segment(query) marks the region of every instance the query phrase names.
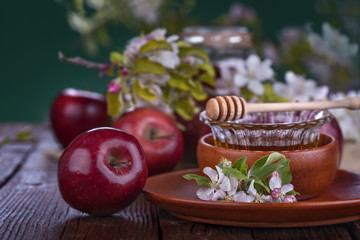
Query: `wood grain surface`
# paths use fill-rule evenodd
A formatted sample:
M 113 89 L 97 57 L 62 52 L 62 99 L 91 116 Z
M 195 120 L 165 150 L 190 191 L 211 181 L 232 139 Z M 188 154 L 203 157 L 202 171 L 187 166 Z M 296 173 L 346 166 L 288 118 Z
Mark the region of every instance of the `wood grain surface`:
M 11 143 L 0 149 L 0 239 L 360 239 L 360 221 L 355 221 L 343 224 L 330 225 L 317 227 L 291 228 L 258 228 L 232 227 L 204 224 L 186 221 L 174 217 L 146 200 L 142 194 L 128 207 L 110 217 L 93 217 L 70 208 L 62 199 L 58 190 L 56 174 L 57 162 L 47 157 L 45 153 L 50 150 L 59 150 L 59 145 L 55 142 L 51 132 L 46 125 L 30 125 L 37 140 L 32 143 Z M 0 136 L 12 136 L 28 124 L 0 124 Z M 177 169 L 188 168 L 193 168 L 196 163 L 190 163 L 185 160 L 178 165 Z

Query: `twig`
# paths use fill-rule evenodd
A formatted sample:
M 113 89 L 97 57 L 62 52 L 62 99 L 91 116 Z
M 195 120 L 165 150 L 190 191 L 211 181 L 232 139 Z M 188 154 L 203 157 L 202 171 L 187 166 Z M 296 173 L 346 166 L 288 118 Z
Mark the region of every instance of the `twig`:
M 80 57 L 75 57 L 71 58 L 65 57 L 63 53 L 60 51 L 58 52 L 59 60 L 62 61 L 81 66 L 83 66 L 89 69 L 97 69 L 103 71 L 105 71 L 109 69 L 110 68 L 110 64 L 108 63 L 97 63 L 86 60 Z

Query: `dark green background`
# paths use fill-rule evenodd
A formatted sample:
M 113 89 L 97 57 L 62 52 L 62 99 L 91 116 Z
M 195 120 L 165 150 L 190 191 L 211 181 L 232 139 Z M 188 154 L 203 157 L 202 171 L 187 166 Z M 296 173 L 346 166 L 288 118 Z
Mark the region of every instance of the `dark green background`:
M 105 92 L 107 80 L 98 78 L 97 72 L 58 61 L 57 52 L 60 50 L 68 56 L 74 56 L 78 55 L 89 58 L 81 47 L 81 42 L 77 33 L 71 30 L 66 21 L 66 12 L 63 6 L 52 0 L 24 1 L 3 1 L 0 8 L 0 25 L 1 29 L 0 44 L 1 73 L 0 104 L 1 109 L 0 122 L 47 122 L 49 110 L 52 100 L 63 88 L 70 87 L 93 90 L 100 92 Z M 265 37 L 274 39 L 278 29 L 287 26 L 301 26 L 309 22 L 314 23 L 315 27 L 319 27 L 322 20 L 315 12 L 313 0 L 289 1 L 282 0 L 274 1 L 251 0 L 241 2 L 256 9 L 258 15 L 261 19 Z M 230 4 L 235 1 L 214 1 L 199 0 L 193 14 L 205 19 L 211 19 L 223 12 L 227 12 Z M 134 34 L 120 28 L 118 37 L 113 45 L 114 48 L 123 48 L 126 42 Z M 91 60 L 106 61 L 106 53 L 112 49 L 109 49 L 96 58 Z

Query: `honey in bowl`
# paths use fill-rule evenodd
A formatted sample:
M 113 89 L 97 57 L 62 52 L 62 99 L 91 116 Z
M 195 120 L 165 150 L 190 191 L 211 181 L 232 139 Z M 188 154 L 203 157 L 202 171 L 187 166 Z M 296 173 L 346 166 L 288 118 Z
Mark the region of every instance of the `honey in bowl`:
M 332 119 L 332 115 L 327 110 L 315 110 L 311 111 L 305 110 L 303 111 L 272 112 L 256 113 L 252 113 L 248 114 L 242 119 L 231 121 L 219 121 L 208 118 L 205 111 L 200 114 L 200 120 L 210 126 L 214 140 L 214 146 L 236 150 L 269 151 L 288 151 L 310 149 L 318 147 L 320 128 Z

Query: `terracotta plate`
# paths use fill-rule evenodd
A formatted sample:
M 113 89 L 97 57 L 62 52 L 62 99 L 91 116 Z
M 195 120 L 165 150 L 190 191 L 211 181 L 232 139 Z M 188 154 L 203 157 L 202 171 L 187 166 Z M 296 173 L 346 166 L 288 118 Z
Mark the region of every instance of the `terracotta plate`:
M 201 200 L 197 198 L 196 193 L 198 186 L 194 180 L 189 181 L 181 177 L 189 173 L 199 174 L 199 169 L 192 169 L 166 173 L 150 177 L 145 185 L 144 192 L 148 199 L 173 215 L 177 217 L 191 221 L 213 224 L 236 226 L 261 227 L 288 227 L 311 226 L 341 223 L 360 219 L 360 173 L 339 170 L 333 184 L 319 197 L 294 203 L 233 203 L 206 201 Z

